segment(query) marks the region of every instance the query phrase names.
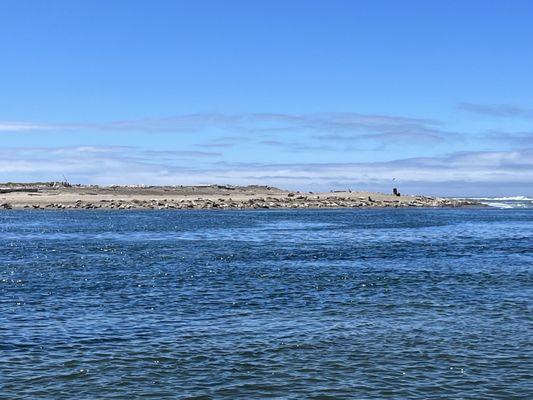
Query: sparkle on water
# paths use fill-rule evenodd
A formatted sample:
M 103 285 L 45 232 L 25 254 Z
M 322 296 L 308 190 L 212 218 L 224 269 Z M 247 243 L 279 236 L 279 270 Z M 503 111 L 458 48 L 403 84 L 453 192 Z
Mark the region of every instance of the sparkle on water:
M 151 398 L 246 399 L 355 398 L 359 399 L 532 398 L 531 342 L 530 337 L 533 252 L 533 209 L 502 210 L 492 209 L 441 209 L 144 212 L 8 211 L 0 212 L 0 346 L 0 398 Z

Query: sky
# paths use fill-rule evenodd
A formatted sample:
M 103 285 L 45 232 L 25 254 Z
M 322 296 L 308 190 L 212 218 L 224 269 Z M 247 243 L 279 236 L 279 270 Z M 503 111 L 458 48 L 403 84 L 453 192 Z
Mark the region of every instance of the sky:
M 397 185 L 402 192 L 454 196 L 498 196 L 533 195 L 533 1 L 423 1 L 365 0 L 218 1 L 108 0 L 74 1 L 4 0 L 0 2 L 0 181 L 57 181 L 66 177 L 70 182 L 89 184 L 262 184 L 297 190 L 363 189 L 388 192 Z

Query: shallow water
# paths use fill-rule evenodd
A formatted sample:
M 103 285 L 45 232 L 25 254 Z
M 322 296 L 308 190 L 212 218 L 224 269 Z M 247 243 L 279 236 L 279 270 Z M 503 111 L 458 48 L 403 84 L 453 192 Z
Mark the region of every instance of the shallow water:
M 0 213 L 0 398 L 92 399 L 97 398 L 330 399 L 428 399 L 533 398 L 531 347 L 531 311 L 533 264 L 533 209 L 500 210 L 492 209 L 435 209 L 134 212 L 76 211 L 4 211 Z

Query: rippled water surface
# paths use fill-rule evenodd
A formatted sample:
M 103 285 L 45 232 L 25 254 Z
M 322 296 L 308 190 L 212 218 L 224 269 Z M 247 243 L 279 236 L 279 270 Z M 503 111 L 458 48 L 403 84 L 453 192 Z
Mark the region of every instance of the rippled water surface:
M 297 399 L 489 399 L 533 399 L 531 336 L 531 316 L 533 249 L 533 210 L 463 209 L 393 209 L 389 210 L 357 210 L 178 212 L 0 211 L 0 398 L 94 399 L 98 398 Z

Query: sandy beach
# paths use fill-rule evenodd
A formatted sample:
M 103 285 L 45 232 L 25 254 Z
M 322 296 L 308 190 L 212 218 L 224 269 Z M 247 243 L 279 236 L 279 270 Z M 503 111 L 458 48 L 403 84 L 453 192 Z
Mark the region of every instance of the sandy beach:
M 260 209 L 293 208 L 396 207 L 455 207 L 480 205 L 474 201 L 432 197 L 417 195 L 400 195 L 354 191 L 309 192 L 289 191 L 267 186 L 234 186 L 220 185 L 198 186 L 118 186 L 68 185 L 53 183 L 41 184 L 8 184 L 0 185 L 0 209 L 166 209 Z

